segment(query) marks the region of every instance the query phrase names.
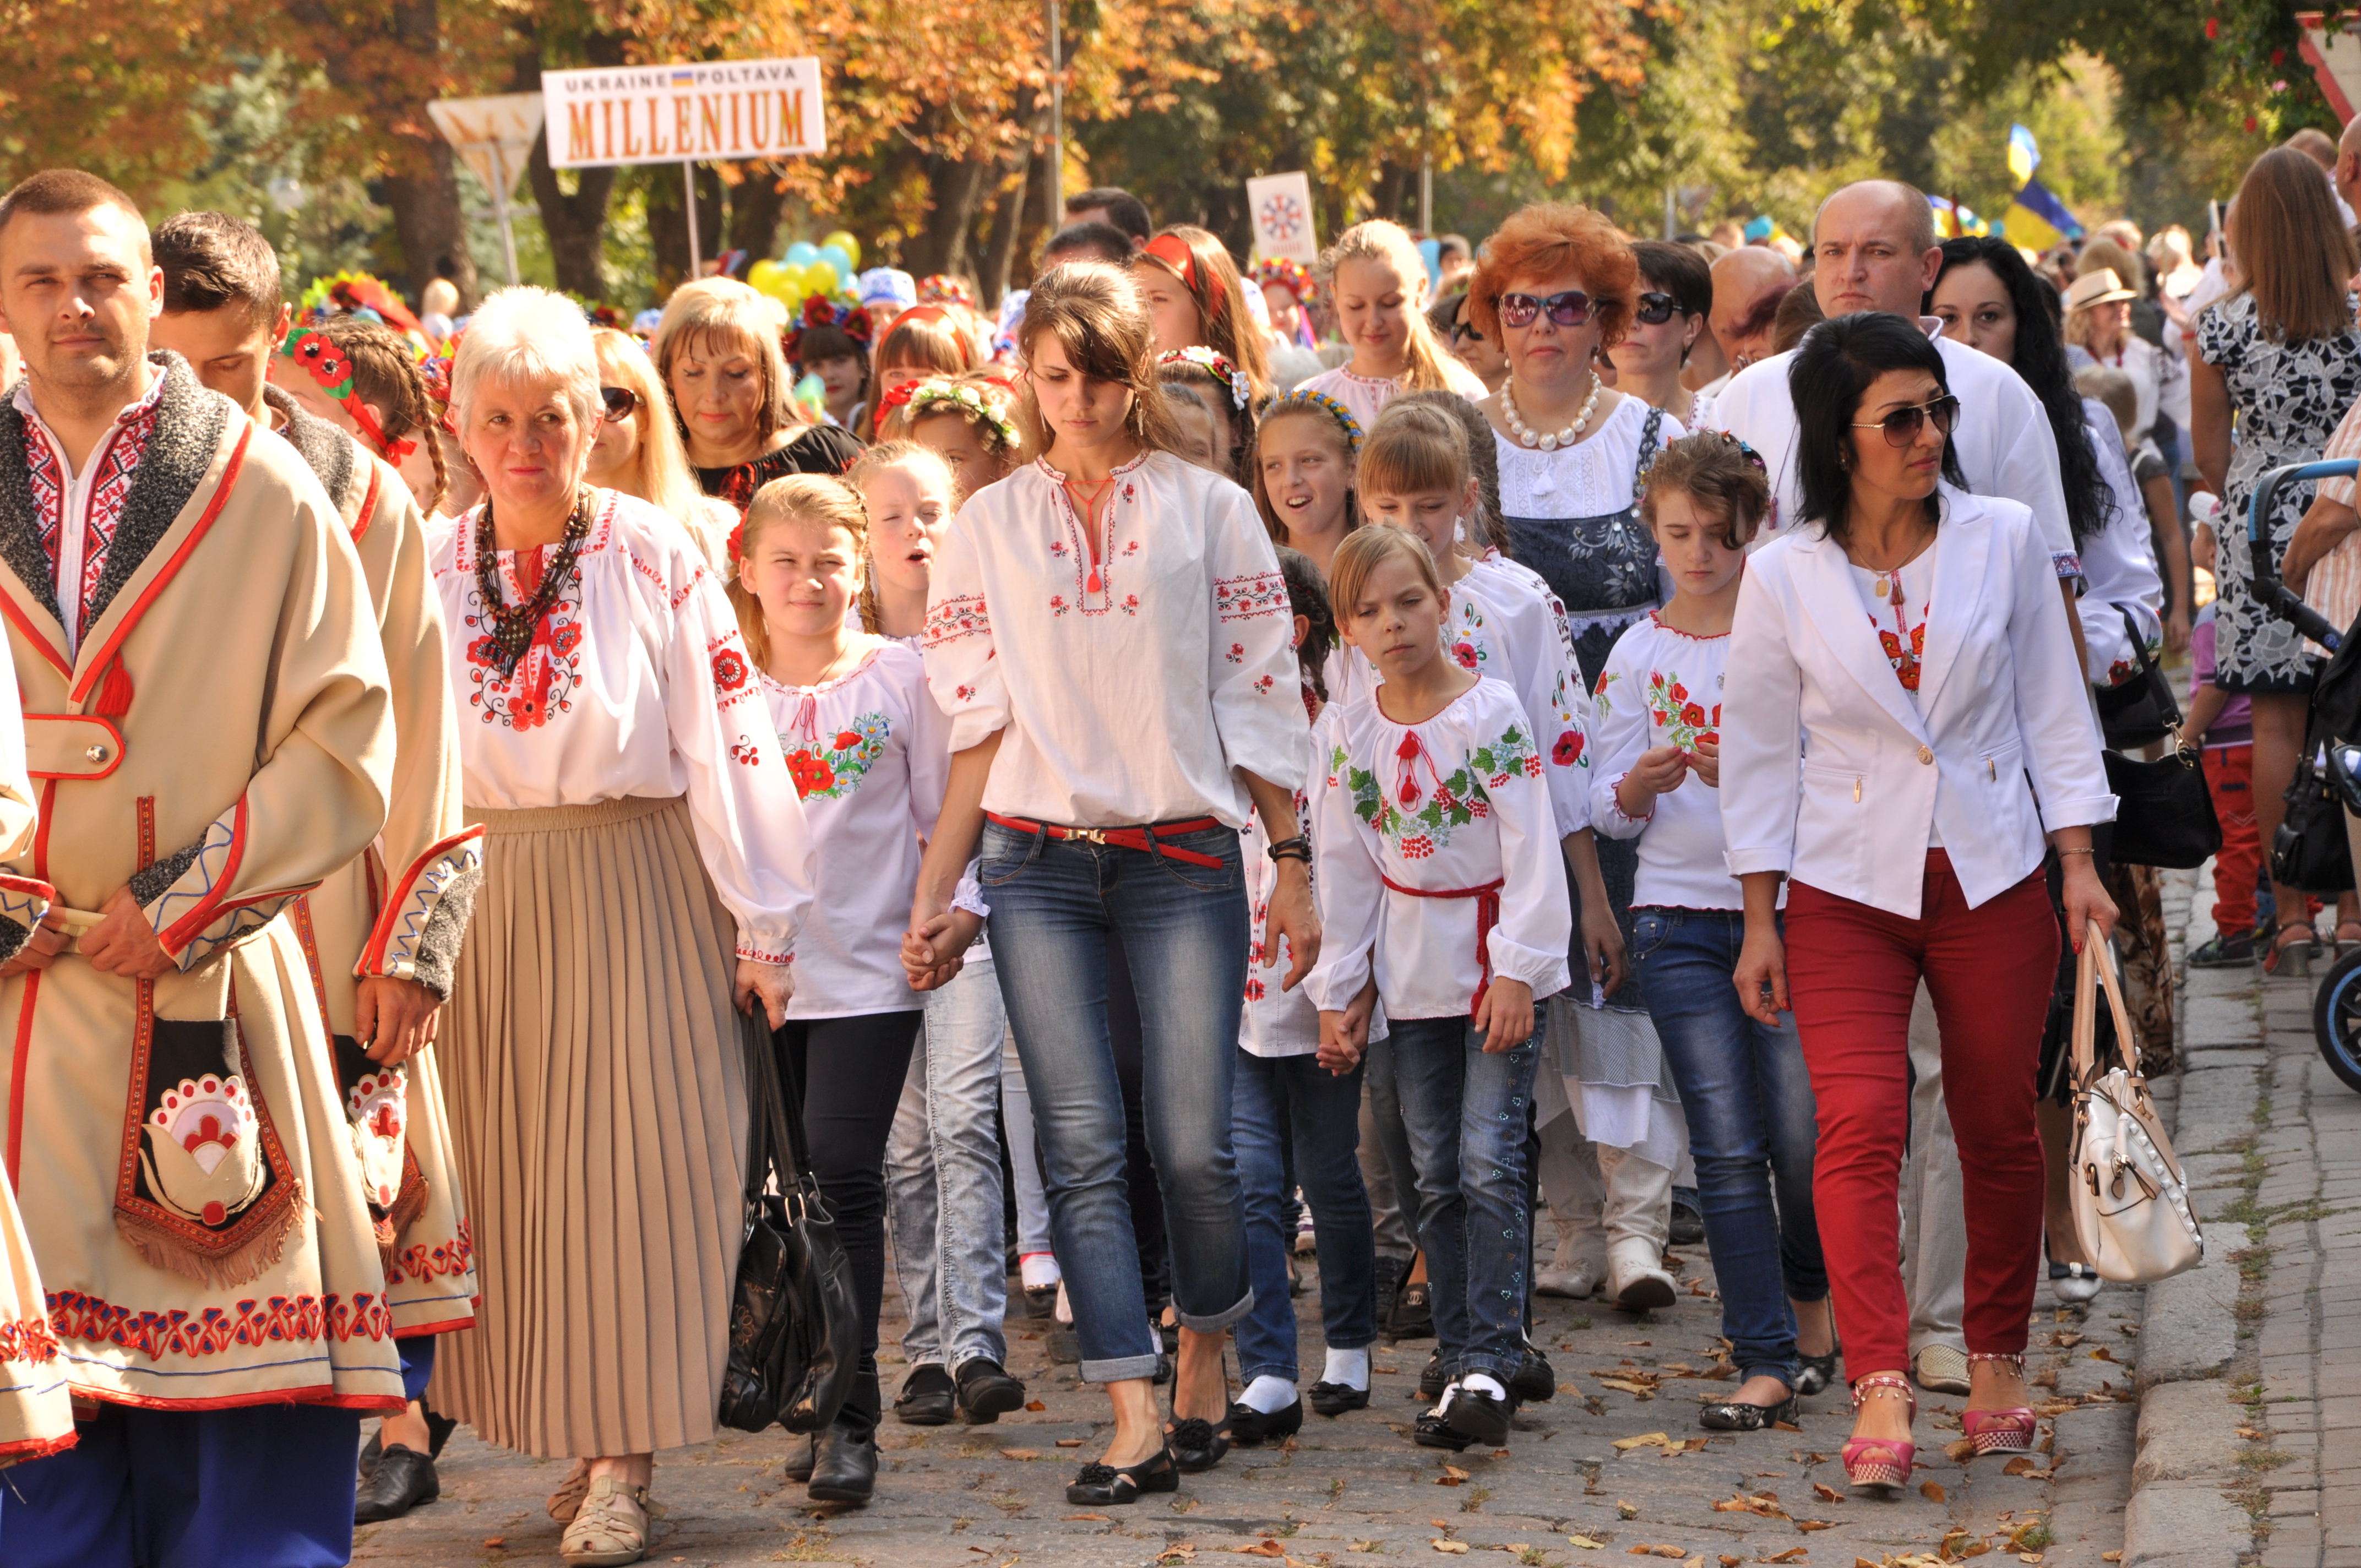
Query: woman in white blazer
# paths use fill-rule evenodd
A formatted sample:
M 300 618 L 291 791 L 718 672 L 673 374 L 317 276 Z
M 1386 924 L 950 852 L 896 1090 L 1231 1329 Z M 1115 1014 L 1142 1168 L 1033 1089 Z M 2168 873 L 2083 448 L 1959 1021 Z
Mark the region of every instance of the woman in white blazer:
M 1914 992 L 1923 977 L 1940 1019 L 1945 1080 L 1974 1090 L 1950 1096 L 1964 1178 L 1971 1393 L 1964 1429 L 1982 1453 L 2031 1446 L 2021 1359 L 2039 1258 L 2044 1165 L 2035 1124 L 2036 1068 L 2059 941 L 2042 876 L 2046 840 L 2061 857 L 2068 929 L 2112 928 L 2115 912 L 2091 864 L 2090 826 L 2114 817 L 2093 721 L 2046 544 L 2026 506 L 1964 493 L 1949 434 L 1960 413 L 1940 357 L 1914 323 L 1862 313 L 1817 327 L 1790 367 L 1806 521 L 1752 557 L 1738 602 L 1725 697 L 1722 805 L 1730 868 L 1745 887 L 1747 932 L 1735 979 L 1748 1010 L 1769 1024 L 1792 1003 L 1818 1105 L 1815 1197 L 1858 1419 L 1843 1461 L 1855 1486 L 1900 1486 L 1911 1469 L 1906 1302 L 1899 1269 L 1896 1187 L 1908 1119 L 1907 1028 Z M 1788 878 L 1784 941 L 1775 901 Z

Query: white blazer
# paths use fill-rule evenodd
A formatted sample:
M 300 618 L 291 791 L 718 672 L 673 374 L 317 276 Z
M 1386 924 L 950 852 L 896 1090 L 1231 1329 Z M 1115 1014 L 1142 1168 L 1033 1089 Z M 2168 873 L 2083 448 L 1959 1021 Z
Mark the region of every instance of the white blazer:
M 1721 804 L 1730 873 L 1778 872 L 1821 890 L 1906 917 L 1919 916 L 1925 860 L 1937 830 L 1971 908 L 2011 888 L 2041 866 L 2048 829 L 2112 820 L 2115 806 L 2101 762 L 2101 740 L 2069 634 L 2049 552 L 2026 508 L 2013 500 L 1975 497 L 1944 487 L 1918 699 L 1902 687 L 1876 637 L 1842 549 L 1812 524 L 1785 534 L 1749 559 L 1738 602 L 1725 686 Z

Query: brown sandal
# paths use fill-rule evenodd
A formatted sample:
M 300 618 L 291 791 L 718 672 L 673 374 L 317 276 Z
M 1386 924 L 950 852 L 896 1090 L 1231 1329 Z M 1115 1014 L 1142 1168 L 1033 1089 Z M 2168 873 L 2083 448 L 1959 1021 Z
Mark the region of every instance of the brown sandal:
M 545 1508 L 550 1518 L 562 1524 L 570 1524 L 579 1512 L 589 1486 L 588 1463 L 588 1459 L 577 1459 L 559 1487 L 548 1499 Z
M 558 1551 L 566 1568 L 619 1568 L 642 1561 L 647 1553 L 652 1513 L 647 1486 L 632 1486 L 610 1475 L 591 1480 L 577 1515 L 566 1530 Z
M 2308 978 L 2312 963 L 2319 946 L 2316 931 L 2308 922 L 2290 922 L 2281 926 L 2277 932 L 2270 950 L 2262 962 L 2265 972 L 2276 978 Z

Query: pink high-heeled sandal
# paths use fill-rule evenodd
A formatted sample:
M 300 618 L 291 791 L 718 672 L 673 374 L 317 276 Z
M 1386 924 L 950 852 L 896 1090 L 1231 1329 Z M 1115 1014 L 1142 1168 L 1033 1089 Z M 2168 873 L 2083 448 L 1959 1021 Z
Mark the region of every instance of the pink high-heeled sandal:
M 1962 1413 L 1962 1430 L 1979 1454 L 2030 1452 L 2037 1431 L 2037 1414 L 2027 1406 L 1993 1409 L 1966 1409 Z M 1975 1353 L 1968 1354 L 1968 1362 L 2004 1362 L 2012 1365 L 2022 1379 L 2025 1360 L 2021 1354 Z
M 1915 1462 L 1915 1444 L 1907 1441 L 1859 1437 L 1847 1440 L 1839 1454 L 1850 1486 L 1896 1488 L 1906 1484 Z M 1850 1399 L 1854 1410 L 1860 1409 L 1865 1388 L 1888 1387 L 1898 1389 L 1908 1402 L 1912 1420 L 1916 1413 L 1916 1396 L 1905 1377 L 1886 1374 L 1873 1374 L 1860 1378 L 1851 1386 Z

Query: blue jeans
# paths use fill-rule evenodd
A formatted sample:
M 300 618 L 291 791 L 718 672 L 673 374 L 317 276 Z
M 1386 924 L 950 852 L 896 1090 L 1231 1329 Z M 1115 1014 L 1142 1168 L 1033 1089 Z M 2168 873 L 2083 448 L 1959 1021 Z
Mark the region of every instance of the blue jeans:
M 1004 1201 L 995 1101 L 1007 1025 L 992 963 L 968 965 L 948 986 L 931 994 L 887 1146 L 886 1178 L 896 1272 L 909 1317 L 902 1349 L 911 1366 L 934 1363 L 952 1370 L 979 1356 L 1005 1365 L 1005 1271 Z
M 1425 1252 L 1439 1351 L 1452 1376 L 1484 1372 L 1505 1384 L 1521 1364 L 1531 1230 L 1525 1165 L 1532 1084 L 1539 1054 L 1540 1029 L 1507 1052 L 1487 1054 L 1466 1018 L 1389 1019 L 1396 1080 L 1417 1176 L 1417 1234 Z
M 1243 1383 L 1268 1374 L 1294 1383 L 1299 1375 L 1296 1316 L 1290 1297 L 1287 1262 L 1294 1228 L 1292 1199 L 1283 1173 L 1283 1153 L 1291 1137 L 1296 1179 L 1310 1204 L 1318 1252 L 1324 1342 L 1331 1350 L 1365 1348 L 1375 1337 L 1375 1255 L 1370 1210 L 1357 1159 L 1362 1070 L 1334 1076 L 1312 1054 L 1265 1058 L 1242 1050 L 1237 1053 L 1232 1127 L 1239 1179 L 1244 1190 L 1246 1244 L 1256 1305 L 1235 1329 Z
M 1247 959 L 1248 917 L 1236 832 L 1222 827 L 1159 842 L 1218 860 L 1211 869 L 1148 851 L 1019 832 L 988 822 L 978 872 L 992 905 L 993 947 L 1003 998 L 1018 1046 L 1042 1150 L 1055 1244 L 1082 1344 L 1082 1376 L 1099 1383 L 1153 1376 L 1160 1349 L 1150 1327 L 1126 1186 L 1126 1135 L 1122 1093 L 1108 1028 L 1108 935 L 1120 934 L 1141 1014 L 1145 1129 L 1164 1201 L 1178 1322 L 1194 1332 L 1217 1332 L 1242 1320 L 1252 1307 L 1240 1188 L 1231 1138 L 1231 1102 Z
M 1742 911 L 1645 907 L 1635 911 L 1634 964 L 1686 1118 L 1708 1243 L 1723 1303 L 1723 1329 L 1743 1376 L 1773 1376 L 1793 1387 L 1796 1375 L 1795 1323 L 1790 1300 L 1822 1300 L 1829 1290 L 1814 1212 L 1815 1097 L 1791 1014 L 1775 1031 L 1745 1014 L 1731 980 L 1744 939 Z

